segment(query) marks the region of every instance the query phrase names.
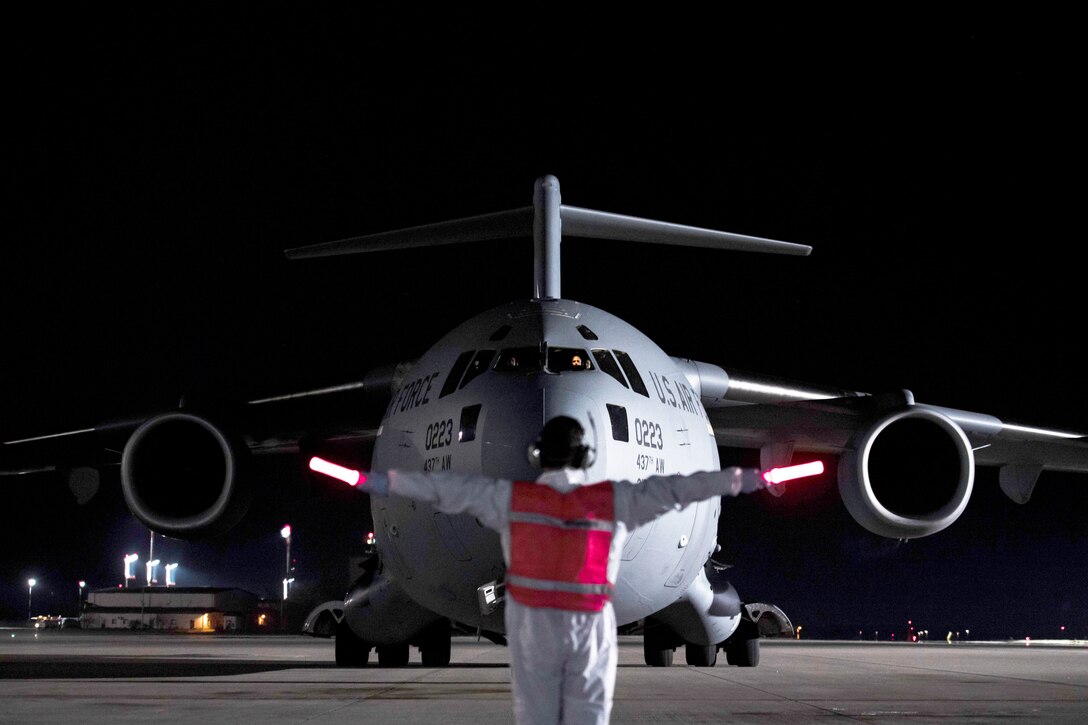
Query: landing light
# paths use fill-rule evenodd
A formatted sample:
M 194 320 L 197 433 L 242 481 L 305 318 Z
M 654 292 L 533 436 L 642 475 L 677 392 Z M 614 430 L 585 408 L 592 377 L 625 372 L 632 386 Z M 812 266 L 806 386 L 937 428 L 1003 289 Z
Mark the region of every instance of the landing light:
M 341 466 L 315 456 L 310 459 L 309 468 L 316 472 L 324 474 L 342 481 L 351 486 L 355 486 L 360 483 L 365 482 L 366 478 L 359 471 Z
M 776 484 L 800 478 L 818 475 L 824 473 L 824 465 L 820 460 L 792 466 L 773 468 L 763 473 L 763 480 L 769 484 Z

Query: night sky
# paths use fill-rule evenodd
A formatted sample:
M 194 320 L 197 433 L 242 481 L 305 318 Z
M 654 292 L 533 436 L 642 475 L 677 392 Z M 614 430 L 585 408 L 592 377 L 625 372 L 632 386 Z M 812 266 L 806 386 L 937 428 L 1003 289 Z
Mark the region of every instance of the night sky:
M 531 204 L 533 180 L 548 172 L 560 178 L 564 203 L 808 244 L 813 256 L 796 258 L 573 239 L 563 245 L 563 296 L 604 308 L 643 330 L 672 355 L 873 393 L 909 387 L 919 401 L 993 414 L 1004 419 L 1086 431 L 1085 274 L 1079 174 L 1084 162 L 1078 39 L 1061 18 L 861 18 L 723 19 L 680 13 L 603 18 L 567 15 L 482 17 L 467 11 L 384 17 L 361 9 L 331 13 L 101 15 L 23 16 L 5 41 L 8 229 L 0 257 L 0 429 L 4 439 L 67 430 L 195 399 L 241 398 L 351 380 L 373 365 L 416 357 L 450 328 L 476 313 L 532 293 L 532 244 L 513 241 L 288 263 L 283 248 Z M 847 518 L 830 475 L 778 500 L 762 494 L 725 506 L 721 544 L 743 598 L 776 602 L 812 635 L 845 636 L 917 625 L 998 637 L 1055 635 L 1062 624 L 1088 635 L 1088 477 L 1046 474 L 1027 507 L 1008 503 L 984 469 L 968 512 L 949 531 L 906 545 L 874 538 Z M 50 476 L 0 478 L 7 491 L 0 538 L 0 620 L 26 614 L 26 577 L 36 576 L 55 610 L 74 607 L 76 580 L 115 587 L 125 551 L 147 551 L 147 530 L 124 512 L 115 485 L 82 507 Z M 278 529 L 291 514 L 320 523 L 295 526 L 298 567 L 311 575 L 357 545 L 365 529 L 366 502 L 315 490 L 292 464 L 262 473 L 266 489 L 253 519 L 216 544 L 161 543 L 182 561 L 182 583 L 236 584 L 275 596 L 284 556 Z

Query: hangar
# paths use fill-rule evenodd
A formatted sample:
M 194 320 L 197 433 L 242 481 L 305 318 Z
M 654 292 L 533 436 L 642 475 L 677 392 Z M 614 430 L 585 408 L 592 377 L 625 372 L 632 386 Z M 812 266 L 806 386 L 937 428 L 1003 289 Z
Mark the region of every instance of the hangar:
M 259 598 L 256 594 L 237 588 L 207 587 L 182 587 L 148 586 L 150 587 L 101 589 L 88 592 L 80 625 L 85 629 L 145 629 L 206 632 L 252 631 L 258 627 Z

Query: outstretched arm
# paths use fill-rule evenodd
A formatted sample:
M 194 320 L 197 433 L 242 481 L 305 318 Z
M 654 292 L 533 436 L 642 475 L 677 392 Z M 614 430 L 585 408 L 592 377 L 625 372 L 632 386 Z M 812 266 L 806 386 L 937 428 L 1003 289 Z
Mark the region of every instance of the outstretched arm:
M 370 472 L 361 486 L 363 490 L 374 495 L 396 495 L 427 503 L 443 513 L 452 514 L 466 513 L 477 517 L 485 526 L 495 529 L 501 527 L 509 510 L 510 481 L 483 476 L 460 474 L 450 472 L 436 473 L 391 470 L 386 473 Z
M 678 510 L 691 503 L 719 496 L 736 496 L 742 493 L 749 493 L 762 489 L 765 485 L 758 470 L 732 467 L 720 471 L 700 472 L 687 475 L 667 476 L 655 476 L 638 483 L 623 481 L 614 483 L 616 494 L 616 518 L 632 528 L 649 522 L 673 510 Z

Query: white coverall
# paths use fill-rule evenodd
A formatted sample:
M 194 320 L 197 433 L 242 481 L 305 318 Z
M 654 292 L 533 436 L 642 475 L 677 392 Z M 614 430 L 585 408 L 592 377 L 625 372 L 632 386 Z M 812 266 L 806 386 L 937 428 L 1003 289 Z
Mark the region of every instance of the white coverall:
M 611 713 L 617 662 L 616 621 L 610 601 L 598 612 L 571 611 L 523 605 L 508 594 L 505 599 L 505 623 L 511 658 L 512 685 L 516 722 L 520 724 L 607 723 Z M 614 585 L 627 531 L 691 503 L 723 495 L 733 496 L 756 487 L 741 469 L 730 469 L 679 476 L 651 477 L 639 483 L 614 482 L 614 522 L 608 560 L 608 581 Z M 505 562 L 510 566 L 510 516 L 512 481 L 477 475 L 392 471 L 386 475 L 370 473 L 364 488 L 380 494 L 388 481 L 388 493 L 425 502 L 447 514 L 469 513 L 500 534 Z M 536 481 L 564 493 L 586 484 L 584 470 L 569 469 L 546 470 Z

